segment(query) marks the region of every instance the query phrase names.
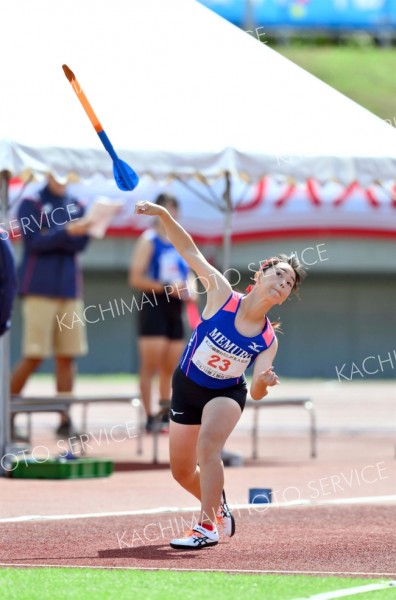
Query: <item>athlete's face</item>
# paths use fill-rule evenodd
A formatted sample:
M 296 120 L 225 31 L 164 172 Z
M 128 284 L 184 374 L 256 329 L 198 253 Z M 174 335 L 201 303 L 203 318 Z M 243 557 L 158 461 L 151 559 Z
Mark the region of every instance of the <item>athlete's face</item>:
M 282 304 L 289 296 L 295 284 L 296 276 L 293 268 L 287 262 L 280 262 L 272 267 L 260 272 L 256 284 L 263 287 L 263 288 L 271 297 L 274 301 L 274 304 Z

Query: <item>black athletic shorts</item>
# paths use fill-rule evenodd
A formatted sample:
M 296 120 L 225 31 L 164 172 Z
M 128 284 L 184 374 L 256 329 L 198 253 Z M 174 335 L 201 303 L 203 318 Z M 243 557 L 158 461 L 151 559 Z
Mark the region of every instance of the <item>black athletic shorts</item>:
M 205 405 L 211 400 L 216 397 L 223 396 L 231 398 L 237 402 L 240 407 L 242 412 L 245 406 L 247 394 L 247 384 L 244 375 L 238 384 L 222 388 L 212 389 L 197 384 L 187 377 L 184 374 L 178 366 L 173 376 L 172 387 L 172 396 L 170 414 L 170 419 L 177 423 L 191 425 L 201 424 L 202 413 Z
M 139 336 L 158 336 L 165 337 L 171 340 L 180 340 L 184 339 L 183 313 L 183 302 L 178 298 L 174 298 L 168 297 L 164 294 L 155 294 L 147 293 L 143 303 L 141 300 L 141 305 L 138 314 L 138 328 Z M 145 299 L 150 299 L 150 303 Z

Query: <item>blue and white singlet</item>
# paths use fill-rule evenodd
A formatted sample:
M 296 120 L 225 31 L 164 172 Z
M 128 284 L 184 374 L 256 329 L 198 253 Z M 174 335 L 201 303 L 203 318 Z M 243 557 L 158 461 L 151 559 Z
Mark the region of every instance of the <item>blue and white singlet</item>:
M 153 246 L 153 254 L 150 262 L 148 271 L 150 276 L 155 279 L 165 283 L 179 281 L 186 281 L 189 270 L 188 263 L 183 259 L 170 242 L 161 238 L 154 229 L 149 229 L 144 232 L 144 237 L 152 242 Z
M 235 327 L 235 319 L 243 295 L 234 291 L 215 315 L 208 319 L 201 318 L 199 323 L 192 335 L 179 363 L 180 370 L 190 379 L 201 386 L 209 388 L 223 388 L 237 384 L 245 371 L 255 360 L 259 354 L 271 346 L 275 338 L 275 334 L 272 326 L 267 316 L 265 327 L 261 333 L 252 337 L 247 337 L 240 334 Z

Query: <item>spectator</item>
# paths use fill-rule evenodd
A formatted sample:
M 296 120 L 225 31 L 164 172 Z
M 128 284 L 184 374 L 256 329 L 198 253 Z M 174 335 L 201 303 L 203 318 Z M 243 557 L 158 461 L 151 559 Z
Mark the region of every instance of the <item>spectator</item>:
M 184 301 L 190 299 L 190 289 L 187 285 L 189 270 L 187 263 L 176 251 L 168 239 L 160 220 L 158 218 L 152 227 L 144 232 L 137 241 L 131 263 L 129 278 L 130 285 L 143 293 L 139 313 L 138 335 L 140 388 L 142 400 L 147 415 L 146 431 L 151 432 L 155 425 L 155 417 L 152 410 L 152 384 L 154 376 L 159 372 L 159 383 L 160 405 L 167 405 L 170 401 L 172 376 L 180 358 L 184 346 L 183 309 Z M 167 194 L 160 194 L 156 200 L 156 204 L 164 207 L 177 219 L 179 208 L 176 198 Z M 169 421 L 167 409 L 162 418 L 164 425 Z
M 76 259 L 78 254 L 86 248 L 89 238 L 86 234 L 88 225 L 83 226 L 77 221 L 84 213 L 83 207 L 74 199 L 68 195 L 66 182 L 49 175 L 45 186 L 36 197 L 27 198 L 22 201 L 18 213 L 23 243 L 23 256 L 19 271 L 19 293 L 22 298 L 23 326 L 22 358 L 13 371 L 11 379 L 11 394 L 19 395 L 30 375 L 37 370 L 43 359 L 53 356 L 55 360 L 56 386 L 58 393 L 67 394 L 72 392 L 75 374 L 75 357 L 87 354 L 87 344 L 85 331 L 83 325 L 73 319 L 73 327 L 67 328 L 59 327 L 59 321 L 65 313 L 82 316 L 83 307 L 81 285 L 82 281 L 81 272 Z M 70 435 L 72 425 L 68 412 L 61 414 L 61 420 L 56 434 L 63 435 Z M 12 425 L 12 437 L 15 432 Z

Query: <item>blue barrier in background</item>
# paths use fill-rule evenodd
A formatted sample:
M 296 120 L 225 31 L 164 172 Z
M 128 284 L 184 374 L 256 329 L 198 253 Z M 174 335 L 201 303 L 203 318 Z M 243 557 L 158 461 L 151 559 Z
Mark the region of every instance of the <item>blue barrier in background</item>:
M 250 25 L 275 27 L 276 26 L 311 28 L 356 29 L 362 28 L 379 30 L 396 27 L 396 0 L 249 0 L 198 0 L 204 5 L 228 20 L 240 27 L 244 27 L 248 21 L 248 9 L 250 13 Z

